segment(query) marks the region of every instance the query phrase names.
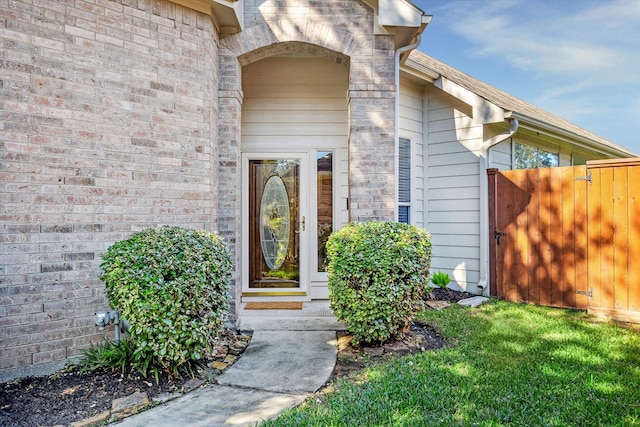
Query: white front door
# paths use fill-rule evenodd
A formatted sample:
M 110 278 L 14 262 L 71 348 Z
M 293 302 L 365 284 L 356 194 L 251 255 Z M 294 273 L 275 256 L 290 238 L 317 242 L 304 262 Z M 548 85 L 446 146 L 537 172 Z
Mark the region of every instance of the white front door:
M 276 297 L 287 300 L 304 300 L 328 298 L 325 243 L 337 223 L 340 212 L 336 207 L 337 184 L 334 178 L 336 157 L 335 150 L 314 150 L 304 152 L 288 153 L 244 153 L 242 157 L 242 196 L 242 297 L 244 301 Z

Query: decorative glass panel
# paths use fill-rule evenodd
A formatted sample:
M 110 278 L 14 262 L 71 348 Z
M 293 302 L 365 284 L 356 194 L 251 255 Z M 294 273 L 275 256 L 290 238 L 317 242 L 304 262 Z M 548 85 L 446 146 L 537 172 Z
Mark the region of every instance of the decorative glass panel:
M 411 186 L 411 142 L 409 139 L 399 138 L 399 152 L 398 175 L 398 221 L 402 223 L 410 223 Z
M 409 212 L 409 206 L 399 206 L 399 209 L 398 222 L 403 223 L 409 224 L 410 223 Z
M 284 184 L 282 180 L 279 176 L 272 176 L 266 182 L 262 197 L 260 209 L 260 236 L 264 260 L 270 269 L 275 270 L 281 267 L 286 257 L 290 239 L 290 209 L 287 192 Z
M 300 159 L 260 159 L 262 160 L 249 160 L 249 288 L 300 288 L 300 241 L 298 227 L 300 223 L 299 212 L 299 185 Z
M 411 203 L 411 141 L 407 139 L 401 138 L 399 141 L 399 176 L 398 187 L 399 202 L 404 203 Z

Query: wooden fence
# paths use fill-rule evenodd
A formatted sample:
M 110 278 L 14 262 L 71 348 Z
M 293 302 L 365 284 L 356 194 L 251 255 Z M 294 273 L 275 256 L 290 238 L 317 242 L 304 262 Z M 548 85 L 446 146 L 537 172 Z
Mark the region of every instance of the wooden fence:
M 542 305 L 583 309 L 624 321 L 640 322 L 640 158 L 610 161 L 593 161 L 584 166 L 507 171 L 489 170 L 489 206 L 490 232 L 495 238 L 490 246 L 490 278 L 492 295 L 512 301 L 533 303 Z

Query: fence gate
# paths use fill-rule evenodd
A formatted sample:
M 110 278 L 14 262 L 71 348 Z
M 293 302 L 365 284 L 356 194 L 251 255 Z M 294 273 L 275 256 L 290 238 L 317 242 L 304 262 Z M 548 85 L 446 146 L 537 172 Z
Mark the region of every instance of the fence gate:
M 640 322 L 640 158 L 588 162 L 586 166 L 504 171 L 489 169 L 489 225 L 492 238 L 490 246 L 490 272 L 491 294 L 510 301 L 532 303 L 549 306 L 584 309 L 619 320 Z

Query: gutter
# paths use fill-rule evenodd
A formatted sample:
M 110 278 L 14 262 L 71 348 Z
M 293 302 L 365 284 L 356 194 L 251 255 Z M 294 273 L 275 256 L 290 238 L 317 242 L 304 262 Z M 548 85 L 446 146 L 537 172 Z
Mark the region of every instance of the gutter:
M 505 116 L 522 122 L 521 128 L 548 135 L 553 138 L 562 140 L 570 144 L 578 146 L 616 158 L 638 157 L 638 154 L 594 134 L 590 137 L 585 135 L 581 135 L 569 129 L 549 124 L 520 113 L 512 112 Z
M 516 117 L 511 117 L 507 119 L 509 124 L 509 128 L 504 132 L 489 139 L 483 142 L 480 150 L 482 154 L 489 156 L 491 148 L 503 142 L 507 139 L 512 137 L 519 129 L 519 121 Z
M 397 183 L 399 179 L 399 119 L 400 97 L 400 63 L 402 54 L 418 47 L 421 41 L 421 33 L 416 34 L 414 43 L 400 47 L 395 51 L 394 60 L 394 66 L 395 86 L 396 92 L 395 96 L 394 129 L 394 160 L 395 182 Z M 431 16 L 423 14 L 424 30 L 431 20 Z M 398 198 L 398 185 L 395 185 L 394 194 L 395 194 L 394 203 L 397 204 Z M 397 223 L 399 214 L 398 209 L 394 209 L 395 213 L 395 220 Z
M 480 256 L 481 260 L 480 265 L 480 280 L 477 285 L 478 289 L 482 294 L 486 295 L 489 290 L 489 271 L 490 265 L 489 252 L 490 238 L 488 207 L 488 177 L 486 171 L 490 163 L 490 149 L 510 138 L 519 130 L 519 122 L 517 118 L 511 117 L 507 119 L 509 123 L 509 127 L 506 131 L 483 142 L 479 153 L 480 197 Z

